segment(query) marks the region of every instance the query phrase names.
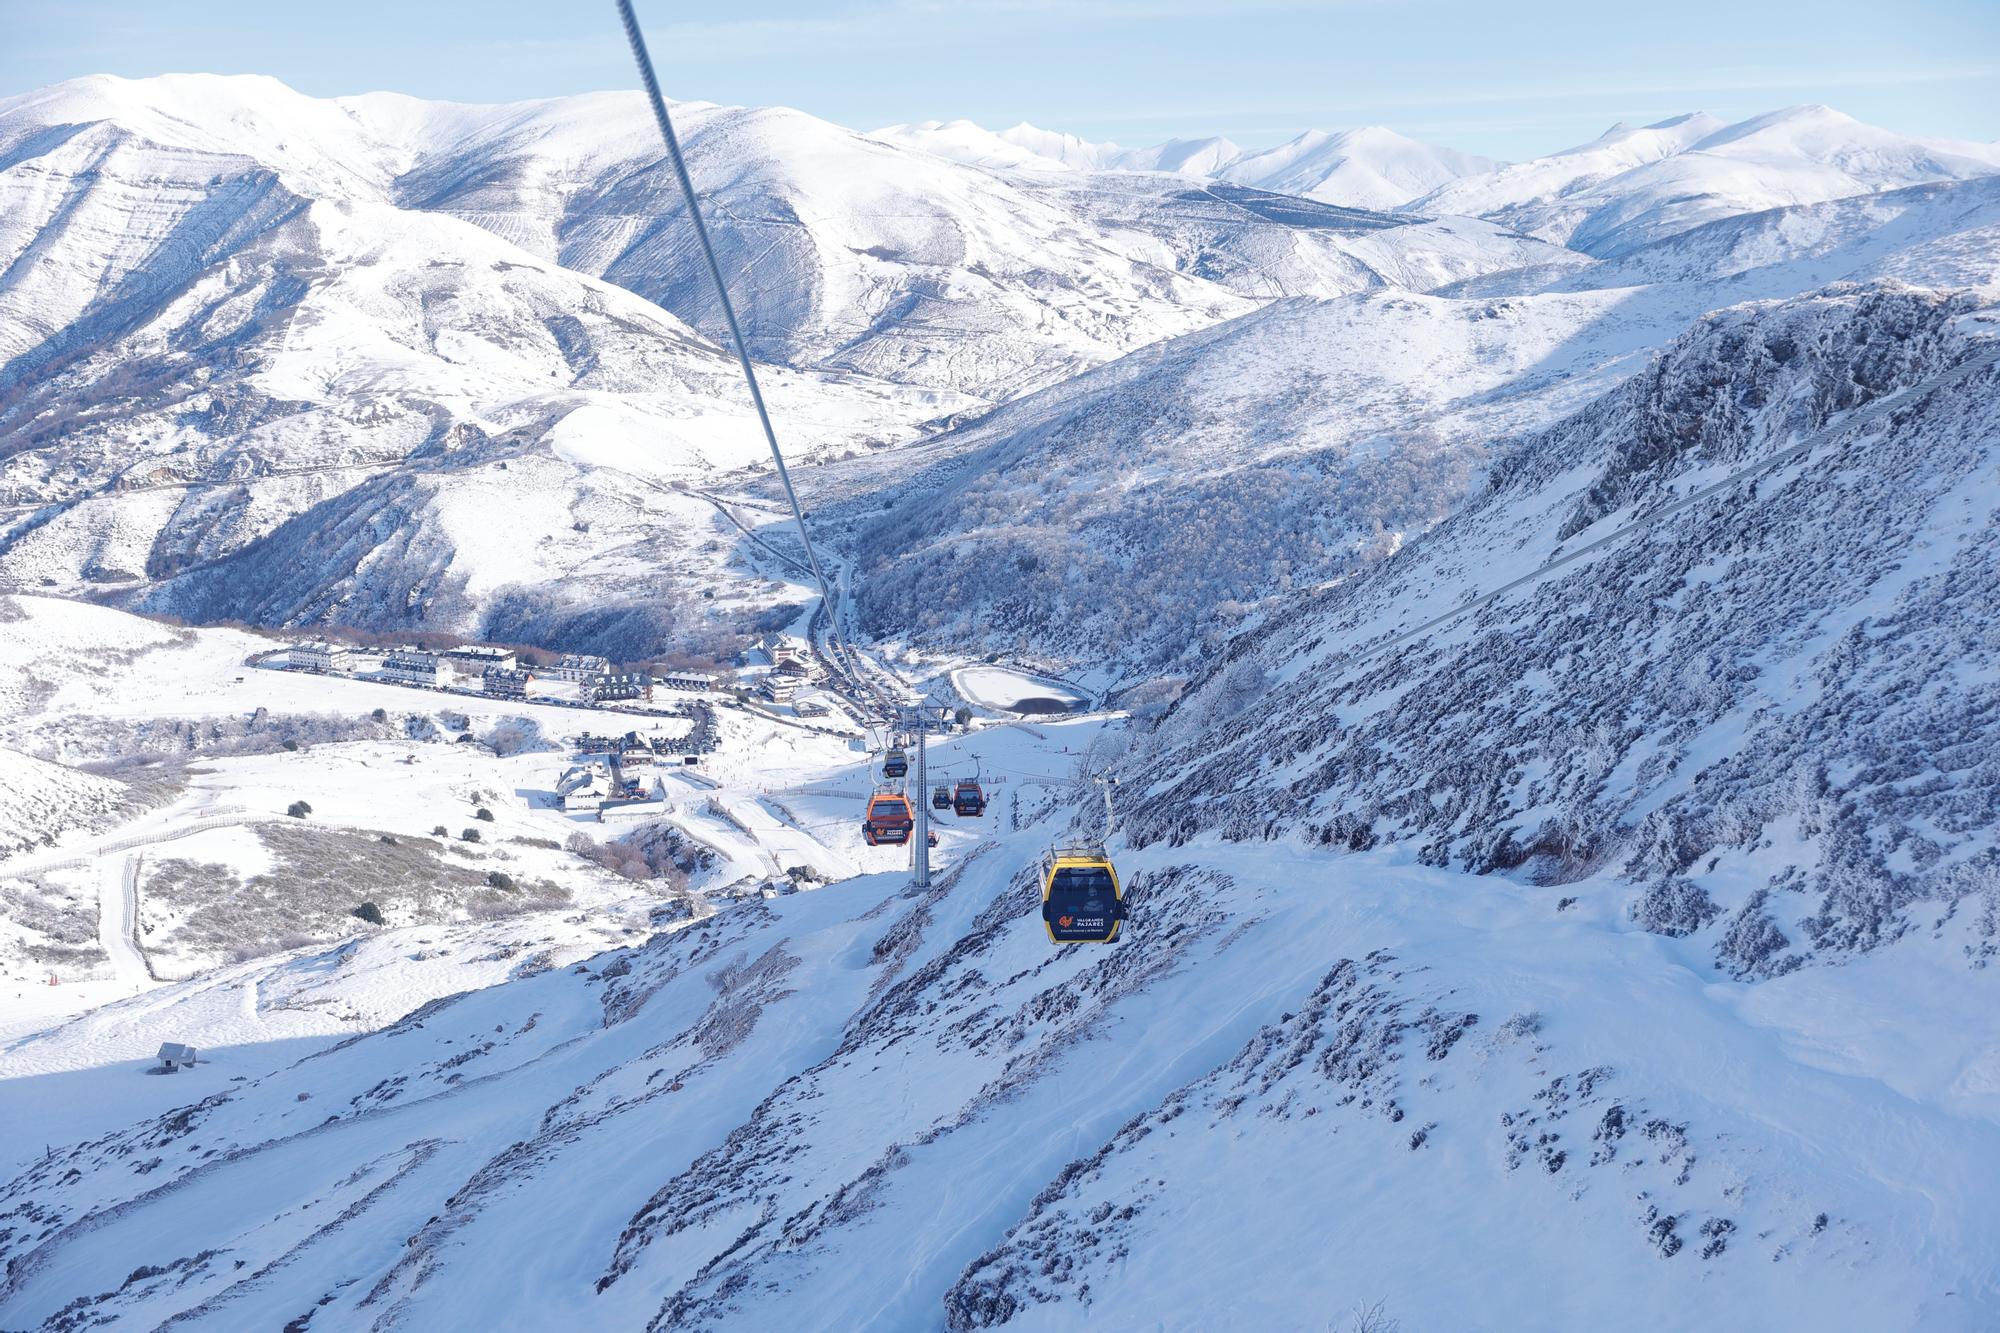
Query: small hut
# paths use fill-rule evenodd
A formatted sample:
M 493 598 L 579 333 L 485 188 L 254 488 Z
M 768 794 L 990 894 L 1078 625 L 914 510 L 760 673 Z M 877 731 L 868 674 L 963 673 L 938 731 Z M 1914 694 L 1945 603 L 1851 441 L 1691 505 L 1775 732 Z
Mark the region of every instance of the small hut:
M 174 1073 L 186 1066 L 192 1066 L 198 1063 L 197 1050 L 191 1046 L 179 1043 L 168 1042 L 162 1045 L 158 1053 L 158 1072 L 167 1073 Z

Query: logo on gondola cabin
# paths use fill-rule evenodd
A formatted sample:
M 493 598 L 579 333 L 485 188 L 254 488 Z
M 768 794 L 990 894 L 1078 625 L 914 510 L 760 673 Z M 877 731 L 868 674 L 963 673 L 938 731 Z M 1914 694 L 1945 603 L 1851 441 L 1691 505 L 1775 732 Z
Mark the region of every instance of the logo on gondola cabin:
M 1069 915 L 1058 916 L 1057 924 L 1061 927 L 1066 929 L 1070 927 L 1074 924 L 1074 917 Z

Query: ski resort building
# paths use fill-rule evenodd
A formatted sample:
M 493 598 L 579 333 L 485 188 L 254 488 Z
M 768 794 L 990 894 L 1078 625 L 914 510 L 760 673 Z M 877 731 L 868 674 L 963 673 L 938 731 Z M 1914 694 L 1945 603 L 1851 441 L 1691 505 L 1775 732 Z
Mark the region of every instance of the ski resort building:
M 810 661 L 810 648 L 805 640 L 792 635 L 769 635 L 760 640 L 753 651 L 775 668 L 796 667 L 801 673 L 808 668 Z
M 485 669 L 482 679 L 482 690 L 488 696 L 516 701 L 525 700 L 536 679 L 532 672 L 505 667 L 494 666 Z
M 608 674 L 611 666 L 605 657 L 591 655 L 565 654 L 553 665 L 541 669 L 538 674 L 549 680 L 581 683 L 597 676 Z
M 556 805 L 563 810 L 600 808 L 612 795 L 609 774 L 599 765 L 579 765 L 566 770 L 558 781 L 556 792 Z
M 716 681 L 712 676 L 693 672 L 668 672 L 655 677 L 655 683 L 664 689 L 694 693 L 705 692 L 716 688 Z
M 398 683 L 428 688 L 443 688 L 455 683 L 456 674 L 452 667 L 437 654 L 417 649 L 403 648 L 390 652 L 384 660 L 379 673 L 382 678 Z
M 763 696 L 773 702 L 783 703 L 791 701 L 799 687 L 801 681 L 795 676 L 773 673 L 764 682 L 760 691 Z
M 512 650 L 475 645 L 465 645 L 441 654 L 442 659 L 466 675 L 481 675 L 492 670 L 515 671 L 519 666 L 516 654 Z
M 290 669 L 323 674 L 346 674 L 352 670 L 352 652 L 346 645 L 320 641 L 312 641 L 295 645 L 287 650 L 287 664 Z
M 643 672 L 608 672 L 583 680 L 579 686 L 579 695 L 586 702 L 598 702 L 641 699 L 650 700 L 652 696 L 652 683 L 648 674 Z

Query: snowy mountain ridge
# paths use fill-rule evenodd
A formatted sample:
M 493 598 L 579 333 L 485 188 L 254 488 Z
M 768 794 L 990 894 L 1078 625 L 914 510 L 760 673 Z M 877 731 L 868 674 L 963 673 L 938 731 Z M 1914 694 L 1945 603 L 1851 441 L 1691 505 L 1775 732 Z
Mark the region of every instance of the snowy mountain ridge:
M 1413 211 L 1471 214 L 1608 259 L 1714 219 L 1786 206 L 1812 204 L 1933 181 L 1970 179 L 2000 173 L 2000 144 L 1927 140 L 1880 130 L 1819 104 L 1786 108 L 1730 125 L 1706 114 L 1678 117 L 1643 128 L 1616 127 L 1598 140 L 1550 157 L 1451 182 L 1408 204 Z
M 684 596 L 728 564 L 737 530 L 683 488 L 756 463 L 757 427 L 712 336 L 719 329 L 638 95 L 612 94 L 499 107 L 440 105 L 384 93 L 322 102 L 268 79 L 170 75 L 157 80 L 83 79 L 0 102 L 0 258 L 9 276 L 0 298 L 0 568 L 15 586 L 106 594 L 199 618 L 421 626 L 512 637 L 567 633 L 594 600 L 610 600 L 595 646 L 622 654 L 659 652 L 662 614 L 633 601 L 631 570 L 663 567 Z M 894 447 L 1008 394 L 1286 296 L 1448 282 L 1561 258 L 1561 251 L 1484 224 L 1424 224 L 1247 190 L 1161 192 L 1136 175 L 1128 188 L 1029 187 L 890 147 L 794 112 L 685 105 L 683 124 L 696 177 L 722 194 L 718 238 L 731 268 L 754 261 L 759 281 L 738 297 L 788 440 L 806 459 Z M 511 554 L 489 560 L 501 512 Z
M 1378 125 L 1336 132 L 1312 129 L 1273 149 L 1243 150 L 1224 139 L 1176 140 L 1146 150 L 1094 143 L 1024 124 L 995 133 L 963 120 L 887 127 L 873 137 L 1001 172 L 1167 172 L 1225 181 L 1350 207 L 1485 218 L 1517 231 L 1606 258 L 1716 218 L 1789 205 L 1817 203 L 1927 182 L 1968 179 L 2000 172 L 2000 143 L 1938 140 L 1895 134 L 1815 104 L 1789 107 L 1733 123 L 1700 111 L 1637 127 L 1619 123 L 1593 141 L 1529 161 L 1506 164 L 1414 141 Z
M 1348 207 L 1378 210 L 1393 209 L 1454 179 L 1489 171 L 1498 165 L 1487 159 L 1417 142 L 1379 125 L 1336 132 L 1309 130 L 1276 147 L 1245 151 L 1225 138 L 1172 140 L 1147 148 L 1125 148 L 1113 143 L 1095 143 L 1022 123 L 1008 130 L 988 131 L 968 120 L 890 126 L 874 132 L 872 137 L 987 169 L 1017 172 L 1165 172 L 1201 179 L 1214 179 Z

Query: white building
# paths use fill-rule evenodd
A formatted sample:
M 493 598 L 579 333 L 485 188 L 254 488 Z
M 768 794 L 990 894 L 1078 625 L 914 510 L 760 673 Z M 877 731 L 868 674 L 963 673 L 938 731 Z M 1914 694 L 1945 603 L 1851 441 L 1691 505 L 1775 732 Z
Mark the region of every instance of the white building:
M 665 673 L 656 677 L 656 683 L 664 689 L 696 693 L 705 692 L 716 688 L 715 679 L 711 676 L 699 673 L 682 671 Z
M 162 1072 L 174 1073 L 185 1067 L 192 1066 L 199 1063 L 197 1048 L 181 1043 L 168 1042 L 162 1044 L 157 1055 L 158 1067 Z
M 781 668 L 792 667 L 803 671 L 810 663 L 810 648 L 805 640 L 791 635 L 769 635 L 759 641 L 754 650 L 769 661 L 772 666 Z
M 438 654 L 411 648 L 400 648 L 386 655 L 379 673 L 382 678 L 402 684 L 431 688 L 445 688 L 456 681 L 456 672 Z
M 466 645 L 447 651 L 440 656 L 457 670 L 466 675 L 481 676 L 491 670 L 514 671 L 518 669 L 517 656 L 512 650 L 474 645 Z
M 564 810 L 600 808 L 611 793 L 609 775 L 600 765 L 579 765 L 566 770 L 558 781 L 556 792 L 556 805 Z
M 323 641 L 312 641 L 294 645 L 286 651 L 288 668 L 324 674 L 345 674 L 352 670 L 352 652 L 347 646 Z
M 552 666 L 540 668 L 537 674 L 546 679 L 573 682 L 580 682 L 609 673 L 610 667 L 607 658 L 593 655 L 565 654 Z

